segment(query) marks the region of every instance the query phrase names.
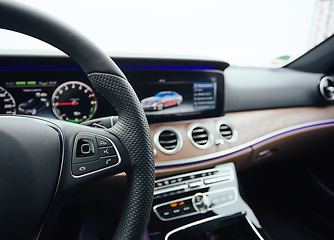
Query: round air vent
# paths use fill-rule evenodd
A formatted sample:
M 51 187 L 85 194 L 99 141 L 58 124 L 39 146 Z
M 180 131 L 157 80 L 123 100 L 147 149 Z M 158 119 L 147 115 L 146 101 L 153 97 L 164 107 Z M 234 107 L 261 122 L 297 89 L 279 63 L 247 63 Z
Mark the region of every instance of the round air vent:
M 237 132 L 236 130 L 232 128 L 231 124 L 225 122 L 220 121 L 217 125 L 217 132 L 220 137 L 225 141 L 231 143 L 236 141 L 237 139 Z
M 328 101 L 334 101 L 334 81 L 332 77 L 326 76 L 320 80 L 319 87 L 321 95 Z
M 157 130 L 154 136 L 154 142 L 158 149 L 162 152 L 166 154 L 174 154 L 178 152 L 181 149 L 182 145 L 182 139 L 180 135 L 175 129 L 169 128 L 159 128 L 161 129 Z
M 188 137 L 195 147 L 202 149 L 206 149 L 210 147 L 212 145 L 213 139 L 212 135 L 211 134 L 203 125 L 198 124 L 194 124 L 190 126 L 188 132 Z

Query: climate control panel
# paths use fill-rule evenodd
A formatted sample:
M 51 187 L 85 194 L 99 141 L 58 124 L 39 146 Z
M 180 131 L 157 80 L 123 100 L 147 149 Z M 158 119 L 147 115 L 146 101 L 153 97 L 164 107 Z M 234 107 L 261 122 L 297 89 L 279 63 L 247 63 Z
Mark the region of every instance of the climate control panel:
M 204 214 L 210 211 L 232 204 L 237 201 L 238 195 L 238 190 L 234 183 L 235 176 L 235 172 L 230 163 L 229 165 L 217 167 L 213 169 L 204 170 L 157 180 L 155 183 L 155 199 L 159 201 L 160 203 L 154 206 L 153 210 L 159 219 L 163 221 L 168 221 L 198 214 Z M 169 201 L 161 203 L 164 198 L 169 199 Z M 174 198 L 174 200 L 170 200 L 170 198 Z M 188 196 L 185 195 L 189 192 Z M 178 198 L 177 196 L 183 196 Z
M 216 208 L 222 207 L 234 203 L 237 199 L 237 190 L 232 187 L 230 188 L 225 188 L 220 190 L 209 192 L 202 193 L 200 192 L 195 194 L 195 195 L 175 200 L 160 204 L 153 207 L 153 210 L 161 220 L 166 221 L 191 216 L 196 214 L 205 213 L 212 210 Z

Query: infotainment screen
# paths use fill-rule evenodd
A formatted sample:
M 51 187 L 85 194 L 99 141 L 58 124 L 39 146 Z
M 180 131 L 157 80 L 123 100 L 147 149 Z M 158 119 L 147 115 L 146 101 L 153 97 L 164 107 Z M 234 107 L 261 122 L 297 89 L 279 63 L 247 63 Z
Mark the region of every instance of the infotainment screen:
M 223 99 L 224 78 L 222 72 L 218 71 L 204 71 L 184 70 L 164 71 L 160 70 L 142 71 L 139 70 L 131 73 L 126 73 L 130 82 L 136 90 L 140 101 L 145 113 L 150 121 L 165 121 L 187 119 L 197 117 L 201 118 L 206 117 L 220 116 L 223 112 Z

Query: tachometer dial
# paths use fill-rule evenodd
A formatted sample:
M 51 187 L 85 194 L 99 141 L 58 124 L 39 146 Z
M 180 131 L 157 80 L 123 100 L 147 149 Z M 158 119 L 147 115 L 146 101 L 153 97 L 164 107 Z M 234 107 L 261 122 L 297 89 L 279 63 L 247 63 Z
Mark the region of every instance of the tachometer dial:
M 78 81 L 70 81 L 62 84 L 55 90 L 53 94 L 51 99 L 53 112 L 59 118 L 71 122 L 79 123 L 91 118 L 92 118 L 97 108 L 97 103 L 94 92 L 88 85 Z
M 16 114 L 16 103 L 13 97 L 8 91 L 1 87 L 0 88 L 0 114 Z

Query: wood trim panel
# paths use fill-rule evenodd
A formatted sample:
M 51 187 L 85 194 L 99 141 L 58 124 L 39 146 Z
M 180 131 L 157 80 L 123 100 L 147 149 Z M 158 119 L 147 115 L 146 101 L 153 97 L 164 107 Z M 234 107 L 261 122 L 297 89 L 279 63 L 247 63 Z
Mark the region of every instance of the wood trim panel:
M 154 144 L 154 148 L 157 150 L 156 163 L 167 163 L 170 161 L 181 160 L 180 162 L 189 158 L 199 157 L 204 155 L 216 153 L 246 144 L 258 138 L 282 129 L 301 124 L 318 121 L 334 119 L 334 106 L 329 106 L 325 107 L 313 107 L 291 108 L 250 111 L 244 112 L 228 113 L 223 117 L 196 120 L 162 124 L 154 124 L 150 125 L 152 139 L 158 128 L 168 126 L 177 130 L 183 139 L 183 146 L 181 150 L 175 154 L 170 155 L 160 152 Z M 215 141 L 221 138 L 216 131 L 216 124 L 222 120 L 229 122 L 238 132 L 238 139 L 233 143 L 229 143 L 225 142 L 220 148 L 214 143 L 210 148 L 203 150 L 196 147 L 191 143 L 187 136 L 188 127 L 193 123 L 199 123 L 205 126 L 212 134 Z

